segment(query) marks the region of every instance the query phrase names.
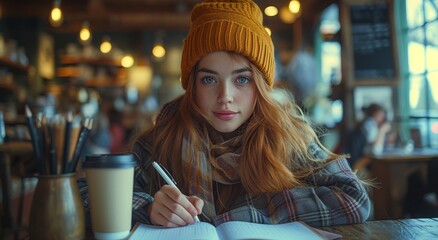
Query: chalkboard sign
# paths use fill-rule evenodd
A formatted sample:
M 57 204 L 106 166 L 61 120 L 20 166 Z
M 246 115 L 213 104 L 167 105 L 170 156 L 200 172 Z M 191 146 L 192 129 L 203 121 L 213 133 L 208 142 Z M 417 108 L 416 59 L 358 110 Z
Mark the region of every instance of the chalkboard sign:
M 352 42 L 353 46 L 354 71 L 354 77 L 356 80 L 384 78 L 389 79 L 395 78 L 394 55 L 392 36 L 392 26 L 388 9 L 388 3 L 383 2 L 373 3 L 351 5 L 349 7 L 350 13 Z

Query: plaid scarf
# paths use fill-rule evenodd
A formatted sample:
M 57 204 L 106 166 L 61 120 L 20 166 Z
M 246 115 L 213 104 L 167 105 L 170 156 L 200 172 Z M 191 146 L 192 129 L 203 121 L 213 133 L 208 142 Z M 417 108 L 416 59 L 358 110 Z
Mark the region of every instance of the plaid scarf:
M 197 196 L 204 200 L 203 217 L 212 223 L 212 219 L 216 214 L 213 187 L 213 181 L 228 185 L 234 184 L 240 182 L 239 167 L 240 157 L 242 150 L 242 134 L 247 124 L 247 122 L 230 134 L 234 136 L 228 140 L 224 140 L 220 133 L 215 130 L 209 124 L 204 134 L 209 140 L 205 150 L 195 149 L 190 139 L 187 135 L 183 138 L 181 155 L 183 170 L 183 174 L 188 183 L 188 192 L 185 194 Z M 181 97 L 166 104 L 162 109 L 157 117 L 157 121 L 172 117 L 178 109 Z
M 213 181 L 228 185 L 240 183 L 239 166 L 241 150 L 241 133 L 231 138 L 232 139 L 225 140 L 214 130 L 209 130 L 208 133 L 211 141 L 210 141 L 206 151 L 200 151 L 191 147 L 190 138 L 186 137 L 183 139 L 182 148 L 182 159 L 185 177 L 185 179 L 189 179 L 189 195 L 196 195 L 204 200 L 203 216 L 210 221 L 216 214 L 213 189 Z M 189 152 L 190 150 L 199 152 Z M 242 131 L 238 130 L 238 134 Z M 191 156 L 199 156 L 197 157 L 189 157 Z

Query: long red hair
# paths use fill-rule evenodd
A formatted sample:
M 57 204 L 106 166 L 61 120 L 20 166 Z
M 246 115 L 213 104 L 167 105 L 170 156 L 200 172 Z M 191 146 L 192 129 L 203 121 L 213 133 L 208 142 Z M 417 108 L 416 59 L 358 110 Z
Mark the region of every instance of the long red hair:
M 321 167 L 329 161 L 336 159 L 338 156 L 324 148 L 319 142 L 315 132 L 302 113 L 298 106 L 292 102 L 281 104 L 272 97 L 272 89 L 266 84 L 261 73 L 254 65 L 250 63 L 257 90 L 257 97 L 254 112 L 249 120 L 242 137 L 242 150 L 240 166 L 240 173 L 242 185 L 248 193 L 255 194 L 266 192 L 275 192 L 296 187 L 303 186 L 302 179 Z M 177 110 L 168 114 L 162 121 L 158 121 L 154 128 L 147 130 L 145 135 L 153 134 L 153 159 L 160 162 L 171 171 L 176 181 L 184 188 L 183 192 L 187 192 L 188 183 L 189 179 L 184 179 L 183 168 L 181 158 L 181 144 L 186 133 L 191 140 L 191 146 L 194 151 L 191 157 L 199 158 L 196 150 L 203 151 L 207 150 L 208 137 L 205 135 L 208 124 L 200 113 L 195 101 L 195 85 L 196 65 L 190 76 L 190 78 L 185 94 L 174 101 L 178 103 Z M 308 147 L 311 141 L 315 141 L 327 152 L 329 157 L 324 161 L 317 161 L 312 154 L 308 152 Z M 158 183 L 160 177 L 155 177 L 152 184 L 154 189 L 158 190 L 161 183 Z

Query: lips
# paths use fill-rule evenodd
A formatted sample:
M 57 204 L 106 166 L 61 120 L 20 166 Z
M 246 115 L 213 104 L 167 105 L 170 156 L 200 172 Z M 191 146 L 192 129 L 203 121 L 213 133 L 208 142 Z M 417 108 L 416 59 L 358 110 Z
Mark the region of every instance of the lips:
M 232 111 L 217 111 L 213 112 L 216 117 L 221 120 L 227 121 L 232 119 L 239 113 Z

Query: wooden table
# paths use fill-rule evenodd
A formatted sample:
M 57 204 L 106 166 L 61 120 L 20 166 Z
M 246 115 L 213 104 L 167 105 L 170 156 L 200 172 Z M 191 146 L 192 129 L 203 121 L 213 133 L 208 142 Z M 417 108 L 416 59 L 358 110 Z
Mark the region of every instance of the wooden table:
M 372 176 L 379 185 L 373 189 L 372 196 L 374 207 L 374 220 L 393 219 L 398 219 L 403 218 L 403 208 L 406 197 L 408 177 L 416 171 L 422 172 L 426 177 L 427 163 L 433 159 L 438 157 L 438 149 L 415 149 L 412 151 L 408 152 L 401 149 L 395 149 L 386 151 L 379 155 L 372 156 L 372 160 L 371 164 L 372 168 Z
M 318 228 L 319 229 L 342 235 L 342 240 L 365 239 L 369 240 L 373 239 L 384 240 L 421 240 L 438 239 L 438 218 L 429 219 L 412 219 L 392 220 L 370 221 L 363 224 L 349 225 L 344 225 L 328 227 Z
M 341 235 L 342 236 L 341 240 L 374 240 L 372 239 L 381 240 L 433 240 L 438 239 L 438 218 L 426 218 L 422 219 L 413 219 L 391 220 L 369 221 L 362 224 L 342 225 L 327 227 L 319 227 L 318 229 Z M 87 233 L 86 239 L 93 239 L 93 233 L 89 230 Z M 294 239 L 292 235 L 290 239 Z
M 362 224 L 342 225 L 327 227 L 318 227 L 318 229 L 341 235 L 342 236 L 341 240 L 374 240 L 372 239 L 381 240 L 433 240 L 438 239 L 438 218 L 425 218 L 421 219 L 413 219 L 391 220 L 369 221 Z M 93 234 L 88 228 L 86 239 L 94 239 Z M 292 235 L 290 239 L 294 239 Z

